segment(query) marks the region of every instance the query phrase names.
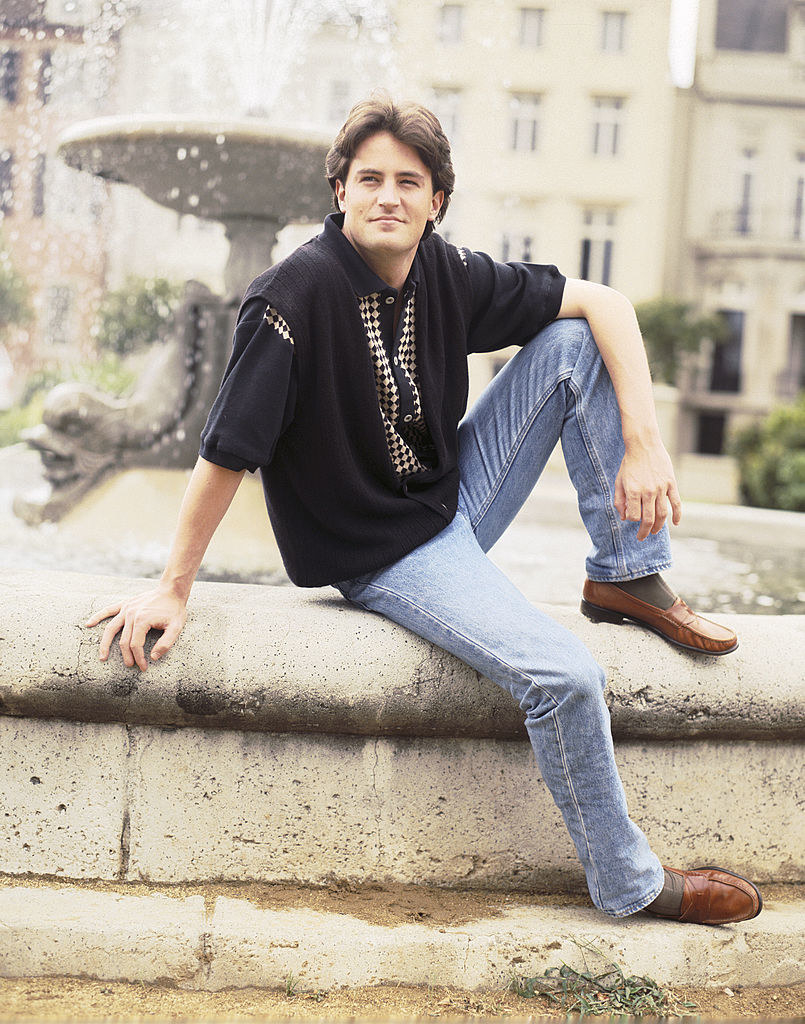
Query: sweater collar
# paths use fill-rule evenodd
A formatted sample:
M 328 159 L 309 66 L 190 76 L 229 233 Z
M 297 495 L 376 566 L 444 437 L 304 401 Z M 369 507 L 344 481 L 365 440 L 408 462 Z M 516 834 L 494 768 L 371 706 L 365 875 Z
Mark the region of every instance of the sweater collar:
M 385 296 L 397 296 L 397 291 L 380 278 L 367 264 L 343 233 L 342 229 L 344 217 L 342 213 L 334 213 L 327 216 L 324 223 L 324 230 L 319 237 L 335 255 L 345 272 L 356 295 L 363 297 L 379 293 Z M 417 252 L 403 290 L 407 291 L 409 287 L 415 288 L 419 279 L 419 252 Z

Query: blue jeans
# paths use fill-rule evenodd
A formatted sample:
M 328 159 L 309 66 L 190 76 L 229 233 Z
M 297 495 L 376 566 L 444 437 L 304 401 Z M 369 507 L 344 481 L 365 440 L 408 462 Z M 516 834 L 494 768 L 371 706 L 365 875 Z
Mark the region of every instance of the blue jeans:
M 579 509 L 593 544 L 586 566 L 590 578 L 603 581 L 635 578 L 665 569 L 670 565 L 667 530 L 636 542 L 638 524 L 622 522 L 611 501 L 623 450 L 620 418 L 612 384 L 585 320 L 563 320 L 551 324 L 520 350 L 497 375 L 459 426 L 460 493 L 457 517 L 435 537 L 391 566 L 336 585 L 348 600 L 395 621 L 450 652 L 509 691 L 524 712 L 526 727 L 539 767 L 568 828 L 584 870 L 593 903 L 616 918 L 640 911 L 657 896 L 663 885 L 663 870 L 641 830 L 631 821 L 615 761 L 608 711 L 604 701 L 605 674 L 580 640 L 529 603 L 486 554 L 513 519 L 537 481 L 557 441 L 561 439 L 568 470 L 578 494 Z

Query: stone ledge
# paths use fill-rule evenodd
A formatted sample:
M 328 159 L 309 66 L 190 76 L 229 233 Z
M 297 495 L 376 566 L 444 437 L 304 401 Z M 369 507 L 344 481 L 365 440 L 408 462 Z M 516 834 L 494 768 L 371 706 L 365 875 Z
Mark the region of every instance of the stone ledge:
M 333 590 L 306 591 L 248 585 L 200 583 L 194 588 L 189 621 L 179 645 L 144 675 L 125 667 L 116 651 L 105 665 L 96 658 L 100 629 L 87 630 L 81 625 L 93 610 L 122 594 L 135 594 L 151 584 L 140 580 L 59 572 L 11 571 L 0 582 L 0 715 L 161 726 L 188 726 L 256 732 L 309 732 L 345 735 L 524 739 L 522 714 L 506 693 L 447 653 L 398 626 L 349 606 Z M 805 686 L 800 668 L 805 661 L 805 617 L 735 616 L 724 618 L 738 631 L 742 644 L 736 653 L 719 659 L 680 652 L 638 626 L 592 625 L 573 609 L 546 606 L 545 610 L 583 639 L 608 673 L 613 732 L 617 739 L 800 739 L 805 733 Z

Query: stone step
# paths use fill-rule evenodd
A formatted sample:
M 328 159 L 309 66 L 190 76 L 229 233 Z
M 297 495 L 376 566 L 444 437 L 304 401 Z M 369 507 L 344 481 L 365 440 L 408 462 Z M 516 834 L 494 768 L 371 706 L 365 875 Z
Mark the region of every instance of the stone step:
M 642 915 L 615 922 L 589 907 L 514 902 L 496 914 L 436 926 L 425 923 L 377 924 L 351 915 L 300 908 L 277 908 L 242 897 L 148 894 L 12 885 L 0 889 L 0 918 L 4 928 L 0 949 L 1 977 L 81 976 L 93 979 L 172 983 L 181 988 L 212 990 L 247 987 L 284 988 L 291 977 L 299 992 L 390 983 L 450 986 L 467 990 L 505 988 L 514 976 L 532 977 L 565 963 L 579 970 L 603 971 L 609 961 L 617 963 L 627 974 L 646 975 L 664 986 L 787 986 L 805 981 L 805 900 L 769 901 L 755 921 L 713 928 L 665 922 Z

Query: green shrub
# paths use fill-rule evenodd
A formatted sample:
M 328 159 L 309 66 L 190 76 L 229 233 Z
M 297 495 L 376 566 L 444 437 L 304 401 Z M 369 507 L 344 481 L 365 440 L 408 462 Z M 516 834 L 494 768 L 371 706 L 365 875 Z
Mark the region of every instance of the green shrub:
M 742 498 L 748 505 L 805 512 L 805 393 L 795 405 L 777 408 L 761 423 L 751 425 L 737 433 L 730 449 L 738 461 Z
M 10 324 L 22 324 L 31 319 L 31 309 L 29 299 L 29 290 L 25 281 L 16 271 L 11 262 L 10 256 L 0 243 L 0 340 Z
M 638 304 L 636 311 L 653 377 L 656 381 L 674 385 L 685 353 L 698 351 L 704 338 L 719 341 L 724 337 L 726 328 L 723 319 L 717 315 L 694 317 L 690 304 L 671 299 L 659 298 Z
M 120 355 L 127 355 L 163 337 L 166 325 L 170 322 L 179 304 L 183 288 L 162 278 L 146 279 L 130 276 L 122 288 L 107 293 L 101 302 L 96 327 L 96 336 L 99 347 Z

